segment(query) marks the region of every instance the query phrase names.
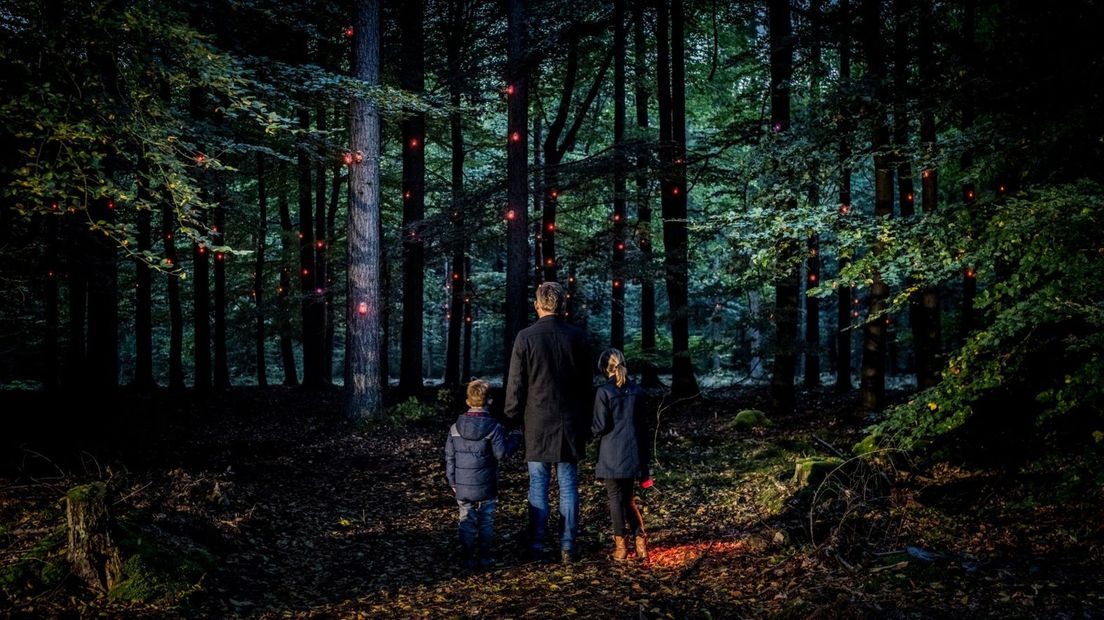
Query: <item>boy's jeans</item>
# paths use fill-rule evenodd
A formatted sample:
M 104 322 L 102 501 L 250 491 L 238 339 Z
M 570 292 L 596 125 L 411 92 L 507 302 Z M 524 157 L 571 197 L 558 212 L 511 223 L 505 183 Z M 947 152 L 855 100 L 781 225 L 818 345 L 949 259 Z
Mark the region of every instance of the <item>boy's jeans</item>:
M 529 506 L 529 526 L 533 537 L 530 543 L 533 550 L 538 552 L 543 549 L 543 540 L 549 512 L 549 487 L 552 463 L 528 462 L 529 484 L 528 502 Z M 560 462 L 556 464 L 559 489 L 559 507 L 563 522 L 563 529 L 561 537 L 561 550 L 574 552 L 579 517 L 577 479 L 577 463 Z
M 496 504 L 496 497 L 476 502 L 457 500 L 459 511 L 459 535 L 465 560 L 474 559 L 478 541 L 478 551 L 481 559 L 485 564 L 493 561 L 490 551 L 494 533 L 494 512 Z

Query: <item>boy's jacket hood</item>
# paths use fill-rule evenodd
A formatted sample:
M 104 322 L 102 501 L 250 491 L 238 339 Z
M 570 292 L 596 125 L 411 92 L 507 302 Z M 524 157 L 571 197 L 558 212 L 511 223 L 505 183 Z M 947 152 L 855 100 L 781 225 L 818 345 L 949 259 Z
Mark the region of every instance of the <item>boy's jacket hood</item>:
M 486 414 L 482 415 L 461 415 L 454 426 L 455 432 L 464 439 L 469 440 L 481 440 L 487 438 L 493 431 L 497 423 L 495 419 L 489 415 Z

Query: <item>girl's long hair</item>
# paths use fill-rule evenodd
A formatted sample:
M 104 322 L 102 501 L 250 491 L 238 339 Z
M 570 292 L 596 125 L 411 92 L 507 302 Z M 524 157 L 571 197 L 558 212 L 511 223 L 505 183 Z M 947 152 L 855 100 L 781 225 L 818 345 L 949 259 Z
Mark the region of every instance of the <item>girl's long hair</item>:
M 608 377 L 615 377 L 616 385 L 621 388 L 627 383 L 628 377 L 628 372 L 624 355 L 619 349 L 611 348 L 603 352 L 602 356 L 606 361 L 604 371 Z

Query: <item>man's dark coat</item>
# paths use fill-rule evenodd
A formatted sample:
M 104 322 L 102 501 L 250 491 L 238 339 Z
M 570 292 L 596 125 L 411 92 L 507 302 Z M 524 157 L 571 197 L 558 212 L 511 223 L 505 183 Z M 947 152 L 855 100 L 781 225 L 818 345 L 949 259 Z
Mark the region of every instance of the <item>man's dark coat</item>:
M 593 391 L 590 355 L 584 332 L 553 315 L 541 318 L 531 326 L 520 331 L 514 343 L 505 394 L 505 415 L 512 419 L 523 416 L 525 432 L 526 460 L 538 462 L 577 462 L 584 454 L 591 420 L 590 409 Z

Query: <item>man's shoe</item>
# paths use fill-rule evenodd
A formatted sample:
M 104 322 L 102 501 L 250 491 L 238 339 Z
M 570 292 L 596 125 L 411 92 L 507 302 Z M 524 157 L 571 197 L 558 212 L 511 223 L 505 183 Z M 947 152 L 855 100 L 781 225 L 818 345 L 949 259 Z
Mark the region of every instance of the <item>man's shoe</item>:
M 573 552 L 569 550 L 563 549 L 561 552 L 561 563 L 567 565 L 573 564 L 575 562 L 575 558 Z
M 615 548 L 611 558 L 616 561 L 625 561 L 627 558 L 628 552 L 626 536 L 622 535 L 614 535 L 613 538 L 615 544 Z

